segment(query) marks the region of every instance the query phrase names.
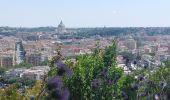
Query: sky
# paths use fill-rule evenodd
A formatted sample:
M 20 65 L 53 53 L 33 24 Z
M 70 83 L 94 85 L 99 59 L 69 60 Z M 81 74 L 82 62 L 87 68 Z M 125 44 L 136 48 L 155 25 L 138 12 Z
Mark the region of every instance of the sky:
M 37 27 L 52 26 L 56 27 L 60 22 L 62 20 L 66 27 L 102 27 L 158 27 L 170 27 L 170 0 L 0 0 L 0 26 L 21 27 Z

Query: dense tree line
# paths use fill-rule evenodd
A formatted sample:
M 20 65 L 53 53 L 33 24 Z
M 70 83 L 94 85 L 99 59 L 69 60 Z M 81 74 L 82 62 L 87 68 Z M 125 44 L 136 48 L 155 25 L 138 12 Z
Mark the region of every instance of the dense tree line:
M 76 36 L 84 37 L 88 37 L 96 35 L 105 36 L 115 36 L 131 34 L 135 34 L 144 33 L 148 35 L 160 35 L 158 34 L 165 35 L 169 35 L 170 33 L 170 28 L 168 27 L 150 27 L 146 28 L 142 27 L 126 27 L 122 28 L 118 27 L 104 27 L 102 28 L 73 28 L 75 29 L 70 28 L 67 30 L 73 30 L 75 31 L 73 35 Z M 18 32 L 24 32 L 22 33 L 27 32 L 55 32 L 56 28 L 57 27 L 45 27 L 29 28 L 23 28 L 25 27 L 18 28 L 4 27 L 0 27 L 0 35 L 14 35 Z

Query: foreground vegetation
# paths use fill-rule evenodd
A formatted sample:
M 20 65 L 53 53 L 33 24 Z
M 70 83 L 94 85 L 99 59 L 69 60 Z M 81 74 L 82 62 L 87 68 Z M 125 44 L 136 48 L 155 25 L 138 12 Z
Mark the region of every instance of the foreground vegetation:
M 168 61 L 163 65 L 159 67 L 152 70 L 146 67 L 139 70 L 134 71 L 129 74 L 124 74 L 123 69 L 119 68 L 116 62 L 116 45 L 115 40 L 112 45 L 102 50 L 98 48 L 95 49 L 93 54 L 82 55 L 77 58 L 75 63 L 69 60 L 63 61 L 64 59 L 60 53 L 60 50 L 57 50 L 58 54 L 53 58 L 50 64 L 51 69 L 48 74 L 43 81 L 37 81 L 35 86 L 31 88 L 26 89 L 19 93 L 17 88 L 17 84 L 15 84 L 6 89 L 0 89 L 0 100 L 18 100 L 35 99 L 39 100 L 43 99 L 56 100 L 170 100 L 170 61 Z

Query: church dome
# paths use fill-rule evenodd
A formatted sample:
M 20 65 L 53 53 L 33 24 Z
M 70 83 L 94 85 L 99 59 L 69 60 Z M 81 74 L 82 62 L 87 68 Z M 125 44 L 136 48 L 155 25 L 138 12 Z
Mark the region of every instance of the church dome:
M 62 21 L 61 21 L 59 25 L 57 26 L 60 27 L 65 27 L 65 26 Z
M 67 32 L 65 26 L 62 21 L 61 21 L 59 25 L 58 24 L 57 33 L 66 33 Z

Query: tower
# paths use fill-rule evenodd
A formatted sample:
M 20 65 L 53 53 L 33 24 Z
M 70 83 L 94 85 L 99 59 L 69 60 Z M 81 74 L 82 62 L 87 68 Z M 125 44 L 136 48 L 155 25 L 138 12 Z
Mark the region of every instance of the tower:
M 23 45 L 21 41 L 17 42 L 16 41 L 15 48 L 15 58 L 16 64 L 20 64 L 20 63 L 24 62 L 25 58 L 25 55 L 26 53 L 23 47 Z

